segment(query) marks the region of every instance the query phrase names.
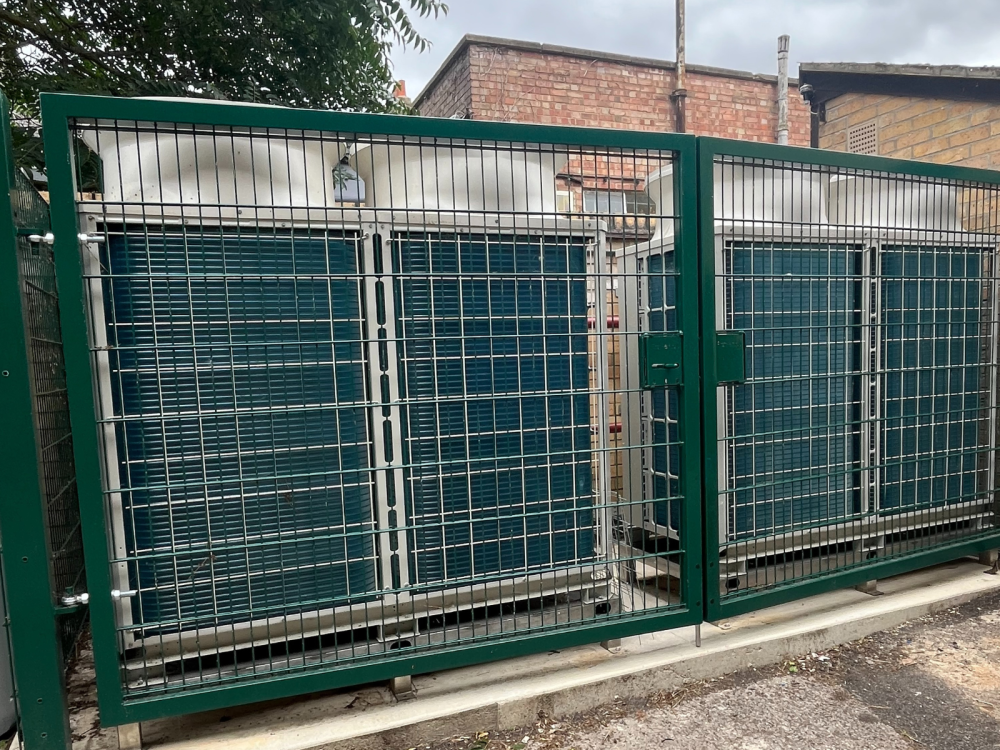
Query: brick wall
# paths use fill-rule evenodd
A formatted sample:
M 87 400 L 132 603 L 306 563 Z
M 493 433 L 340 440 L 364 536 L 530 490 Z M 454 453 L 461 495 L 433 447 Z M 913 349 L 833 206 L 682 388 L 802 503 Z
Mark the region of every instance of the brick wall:
M 850 128 L 875 120 L 879 155 L 993 169 L 1000 168 L 1000 104 L 908 97 L 859 94 L 847 94 L 829 101 L 826 106 L 826 122 L 820 125 L 819 144 L 822 149 L 847 150 L 847 134 Z
M 674 88 L 674 71 L 667 65 L 661 66 L 528 50 L 484 44 L 471 44 L 452 60 L 450 68 L 419 104 L 422 115 L 449 116 L 464 106 L 466 100 L 451 92 L 463 91 L 455 81 L 467 74 L 472 89 L 468 103 L 474 119 L 663 131 L 675 130 L 673 105 L 669 97 Z M 773 142 L 777 124 L 776 81 L 765 78 L 709 74 L 691 69 L 688 74 L 688 133 Z M 809 145 L 809 112 L 793 84 L 789 91 L 789 142 L 796 145 Z
M 428 91 L 420 105 L 421 113 L 430 116 L 450 118 L 458 114 L 464 117 L 470 110 L 472 102 L 471 79 L 469 73 L 469 58 L 463 55 L 455 58 L 451 65 L 440 78 L 434 88 Z

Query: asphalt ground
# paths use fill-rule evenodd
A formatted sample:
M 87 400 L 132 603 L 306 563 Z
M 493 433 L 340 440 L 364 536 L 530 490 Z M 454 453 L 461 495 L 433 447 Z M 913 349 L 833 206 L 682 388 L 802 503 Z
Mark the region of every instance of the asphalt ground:
M 468 734 L 431 745 L 419 745 L 417 750 L 594 750 L 617 747 L 626 750 L 784 750 L 791 748 L 819 750 L 989 750 L 1000 747 L 1000 591 L 963 605 L 822 653 L 802 654 L 800 658 L 769 668 L 745 671 L 630 704 L 620 701 L 587 714 L 555 722 L 541 714 L 533 725 L 494 736 L 470 727 Z

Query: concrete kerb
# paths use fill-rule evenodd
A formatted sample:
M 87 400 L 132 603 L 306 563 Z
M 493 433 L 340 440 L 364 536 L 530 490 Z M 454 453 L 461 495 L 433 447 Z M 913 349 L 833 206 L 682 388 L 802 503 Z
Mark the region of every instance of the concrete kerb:
M 534 723 L 540 711 L 555 719 L 589 711 L 618 699 L 637 699 L 750 667 L 761 667 L 815 651 L 822 651 L 964 603 L 1000 587 L 1000 576 L 985 575 L 979 562 L 966 560 L 879 582 L 885 596 L 874 598 L 849 588 L 735 618 L 723 628 L 705 625 L 702 648 L 695 648 L 692 628 L 624 640 L 615 654 L 594 646 L 413 678 L 416 700 L 375 706 L 362 710 L 318 711 L 307 702 L 283 707 L 281 725 L 264 730 L 267 708 L 254 713 L 255 720 L 237 720 L 194 727 L 183 718 L 174 721 L 188 731 L 171 732 L 169 725 L 157 722 L 157 740 L 145 746 L 159 750 L 244 750 L 380 750 L 411 747 L 454 735 L 512 729 Z

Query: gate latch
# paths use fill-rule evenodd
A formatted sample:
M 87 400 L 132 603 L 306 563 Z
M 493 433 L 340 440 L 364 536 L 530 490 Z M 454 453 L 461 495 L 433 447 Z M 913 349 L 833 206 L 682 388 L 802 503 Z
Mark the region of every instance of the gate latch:
M 641 388 L 646 389 L 680 385 L 682 378 L 682 340 L 680 332 L 658 332 L 656 333 L 644 333 L 639 338 L 639 361 L 641 376 Z
M 745 336 L 743 331 L 721 331 L 716 333 L 716 367 L 717 383 L 722 384 L 731 384 L 742 383 L 746 382 L 745 367 Z

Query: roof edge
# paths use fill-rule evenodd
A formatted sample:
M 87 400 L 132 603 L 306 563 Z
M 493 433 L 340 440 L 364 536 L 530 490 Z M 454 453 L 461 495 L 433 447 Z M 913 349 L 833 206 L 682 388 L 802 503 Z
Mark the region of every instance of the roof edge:
M 418 110 L 424 99 L 436 86 L 440 80 L 450 69 L 459 56 L 467 49 L 471 42 L 471 35 L 466 34 L 459 41 L 427 82 L 422 89 L 412 100 L 412 107 Z
M 989 80 L 1000 79 L 1000 67 L 992 66 L 983 66 L 977 67 L 954 65 L 908 64 L 897 64 L 877 62 L 868 63 L 826 62 L 828 63 L 804 62 L 799 65 L 799 73 L 817 73 L 855 75 L 893 75 L 913 77 L 944 78 L 983 79 Z
M 674 70 L 676 66 L 674 61 L 633 56 L 580 48 L 472 34 L 465 34 L 452 50 L 413 101 L 414 107 L 418 108 L 428 94 L 434 89 L 441 79 L 450 69 L 457 58 L 473 45 L 497 47 L 528 52 L 574 57 L 587 60 L 604 61 L 657 69 Z M 687 71 L 699 74 L 771 83 L 777 83 L 777 76 L 769 74 L 758 74 L 746 71 L 693 64 L 687 64 Z M 789 78 L 789 86 L 797 86 L 799 82 L 798 78 Z
M 1000 67 L 974 67 L 951 65 L 869 63 L 803 63 L 799 66 L 800 79 L 814 88 L 813 103 L 821 104 L 850 93 L 918 97 L 950 100 L 1000 102 Z

